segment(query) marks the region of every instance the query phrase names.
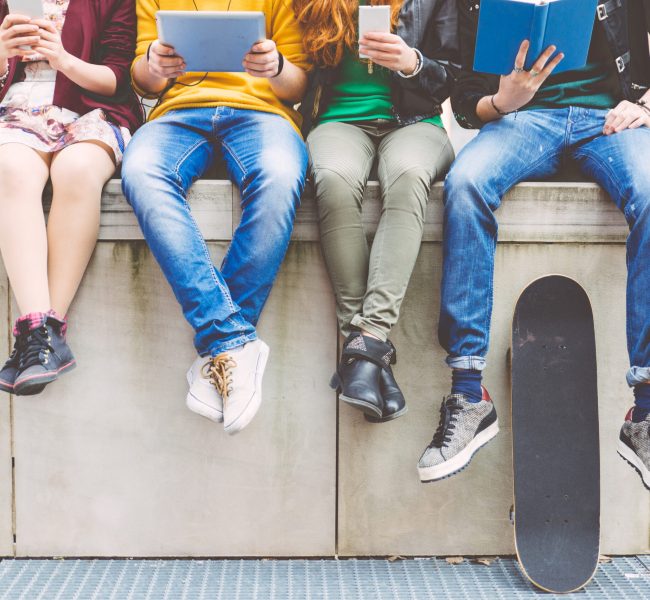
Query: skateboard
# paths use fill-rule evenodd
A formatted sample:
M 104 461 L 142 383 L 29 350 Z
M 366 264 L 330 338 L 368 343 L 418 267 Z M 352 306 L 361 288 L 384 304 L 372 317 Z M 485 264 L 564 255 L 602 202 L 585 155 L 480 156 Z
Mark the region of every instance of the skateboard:
M 596 357 L 593 317 L 589 299 L 580 285 L 567 277 L 552 275 L 535 280 L 522 293 L 518 300 L 513 320 L 511 353 L 513 460 L 514 468 L 514 512 L 512 516 L 517 557 L 524 575 L 537 587 L 548 592 L 565 593 L 579 590 L 591 580 L 598 566 L 600 523 L 599 435 Z

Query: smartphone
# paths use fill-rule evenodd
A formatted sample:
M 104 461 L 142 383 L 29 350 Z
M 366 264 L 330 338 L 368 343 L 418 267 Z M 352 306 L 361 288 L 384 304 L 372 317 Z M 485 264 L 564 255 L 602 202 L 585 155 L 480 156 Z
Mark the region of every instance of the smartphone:
M 361 39 L 365 33 L 370 32 L 391 33 L 391 6 L 359 6 L 359 39 Z M 359 58 L 368 58 L 368 56 L 360 54 Z
M 44 14 L 42 0 L 9 0 L 9 13 L 25 15 L 32 18 L 42 18 Z

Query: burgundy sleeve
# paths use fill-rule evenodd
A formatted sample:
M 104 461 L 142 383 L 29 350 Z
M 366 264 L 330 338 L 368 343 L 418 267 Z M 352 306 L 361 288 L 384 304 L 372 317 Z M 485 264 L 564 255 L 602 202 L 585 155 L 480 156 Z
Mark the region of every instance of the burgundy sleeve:
M 113 3 L 113 11 L 105 16 L 105 25 L 100 35 L 99 51 L 101 64 L 110 68 L 115 73 L 118 91 L 130 86 L 130 66 L 135 54 L 136 32 L 136 17 L 134 0 L 119 0 Z

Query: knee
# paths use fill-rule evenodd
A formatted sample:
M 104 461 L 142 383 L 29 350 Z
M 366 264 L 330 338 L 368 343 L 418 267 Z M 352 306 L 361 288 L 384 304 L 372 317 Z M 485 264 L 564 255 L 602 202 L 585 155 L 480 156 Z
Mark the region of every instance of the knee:
M 358 185 L 353 185 L 348 181 L 339 172 L 329 169 L 316 169 L 313 174 L 314 186 L 319 212 L 323 217 L 333 213 L 345 212 L 349 211 L 358 212 L 361 210 L 361 206 L 363 191 L 363 182 L 358 182 Z
M 243 183 L 242 190 L 242 204 L 245 205 L 253 199 L 261 199 L 261 207 L 272 213 L 277 212 L 294 214 L 303 192 L 305 183 L 306 161 L 299 156 L 283 157 L 274 156 L 261 160 L 255 168 L 249 172 Z
M 493 211 L 498 207 L 498 199 L 490 201 L 494 195 L 489 193 L 490 184 L 488 170 L 483 166 L 476 166 L 455 162 L 445 179 L 443 199 L 446 213 L 458 212 L 467 214 L 478 210 L 482 211 L 488 208 Z

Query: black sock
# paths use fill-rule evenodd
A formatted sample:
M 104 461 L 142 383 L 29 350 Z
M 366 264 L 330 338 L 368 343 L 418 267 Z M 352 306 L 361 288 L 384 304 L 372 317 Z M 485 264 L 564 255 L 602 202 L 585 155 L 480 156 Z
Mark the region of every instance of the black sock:
M 632 416 L 633 422 L 643 422 L 650 412 L 650 384 L 644 384 L 638 384 L 634 387 L 635 405 Z
M 481 401 L 482 397 L 482 391 L 481 387 L 482 375 L 481 371 L 473 370 L 452 370 L 452 394 L 464 394 L 470 402 L 477 403 Z

